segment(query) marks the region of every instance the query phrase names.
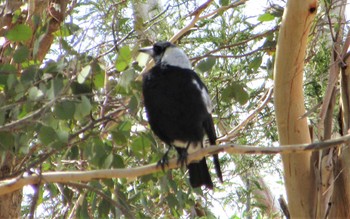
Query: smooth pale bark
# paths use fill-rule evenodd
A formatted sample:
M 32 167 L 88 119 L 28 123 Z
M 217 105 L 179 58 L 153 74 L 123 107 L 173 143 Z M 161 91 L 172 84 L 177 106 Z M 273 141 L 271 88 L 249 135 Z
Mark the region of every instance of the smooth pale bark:
M 308 126 L 306 118 L 300 118 L 305 112 L 303 90 L 303 76 L 304 60 L 309 30 L 316 13 L 317 1 L 313 0 L 289 0 L 285 9 L 279 35 L 276 54 L 275 75 L 275 110 L 279 137 L 281 145 L 307 143 L 311 142 Z M 282 155 L 283 165 L 284 165 L 285 183 L 288 199 L 288 207 L 292 218 L 314 218 L 315 212 L 315 204 L 316 190 L 314 170 L 311 161 L 311 153 L 298 154 Z

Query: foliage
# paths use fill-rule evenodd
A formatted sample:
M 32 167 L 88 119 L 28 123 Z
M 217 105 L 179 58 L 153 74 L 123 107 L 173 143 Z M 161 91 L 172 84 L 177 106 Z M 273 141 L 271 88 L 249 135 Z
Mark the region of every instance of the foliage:
M 2 162 L 9 153 L 16 158 L 16 164 L 8 177 L 20 176 L 25 173 L 38 173 L 48 171 L 86 170 L 135 167 L 157 162 L 161 157 L 166 147 L 151 132 L 147 123 L 142 103 L 141 88 L 141 74 L 148 58 L 138 54 L 137 49 L 160 40 L 167 40 L 189 23 L 192 12 L 202 5 L 201 1 L 172 1 L 161 4 L 156 1 L 144 2 L 133 0 L 128 1 L 102 0 L 80 0 L 71 4 L 72 9 L 58 30 L 53 33 L 55 40 L 43 63 L 34 56 L 40 48 L 35 42 L 31 45 L 25 41 L 38 41 L 48 26 L 43 17 L 31 19 L 42 19 L 35 34 L 27 24 L 17 24 L 6 33 L 5 37 L 10 46 L 2 45 L 0 72 L 0 146 Z M 266 175 L 273 173 L 276 178 L 268 179 L 281 182 L 281 170 L 279 158 L 265 155 L 253 156 L 235 156 L 226 154 L 221 156 L 225 183 L 221 185 L 215 179 L 215 192 L 190 188 L 186 174 L 181 170 L 168 171 L 133 179 L 115 179 L 76 183 L 49 184 L 25 189 L 25 198 L 22 204 L 22 216 L 32 214 L 32 203 L 37 203 L 35 213 L 36 217 L 66 217 L 74 215 L 80 218 L 94 218 L 121 217 L 150 218 L 165 217 L 174 218 L 194 216 L 197 208 L 205 211 L 209 218 L 219 217 L 218 203 L 229 210 L 226 216 L 236 218 L 272 216 L 266 212 L 266 206 L 253 197 L 254 190 L 262 190 L 257 179 L 262 176 L 256 173 L 262 172 Z M 191 57 L 194 67 L 208 86 L 215 108 L 214 118 L 219 136 L 223 136 L 243 121 L 257 106 L 272 83 L 272 70 L 278 26 L 281 20 L 280 6 L 269 4 L 264 11 L 252 12 L 245 2 L 211 1 L 199 20 L 194 27 L 176 42 Z M 242 130 L 226 141 L 242 144 L 271 146 L 277 142 L 277 136 L 272 103 L 268 103 Z M 324 38 L 309 36 L 319 45 L 311 49 L 314 55 L 310 57 L 305 89 L 310 108 L 322 98 L 325 87 L 324 79 L 329 65 L 327 42 Z M 248 189 L 246 180 L 256 185 Z

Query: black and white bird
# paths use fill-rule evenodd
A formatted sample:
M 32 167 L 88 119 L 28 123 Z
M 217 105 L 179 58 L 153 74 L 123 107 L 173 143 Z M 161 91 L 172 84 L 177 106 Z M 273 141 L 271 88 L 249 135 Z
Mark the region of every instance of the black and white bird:
M 179 154 L 179 162 L 187 164 L 187 155 L 201 149 L 204 145 L 205 137 L 209 138 L 209 142 L 212 146 L 216 144 L 216 135 L 211 113 L 212 113 L 212 107 L 211 100 L 208 94 L 208 90 L 199 77 L 191 68 L 191 64 L 185 52 L 170 42 L 158 42 L 151 47 L 143 48 L 138 51 L 151 55 L 155 62 L 155 66 L 143 75 L 143 89 L 144 103 L 148 120 L 151 128 L 156 135 L 170 147 L 158 164 L 164 168 L 168 161 L 168 153 L 173 145 Z M 214 187 L 208 169 L 205 158 L 202 159 L 188 164 L 190 182 L 191 186 L 195 188 L 203 185 L 211 189 Z M 221 182 L 223 181 L 219 162 L 218 155 L 213 155 L 215 168 L 217 174 Z

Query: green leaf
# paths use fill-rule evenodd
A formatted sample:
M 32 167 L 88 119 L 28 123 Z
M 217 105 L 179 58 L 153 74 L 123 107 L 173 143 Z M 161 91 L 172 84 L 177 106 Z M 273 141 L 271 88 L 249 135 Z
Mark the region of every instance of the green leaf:
M 15 75 L 17 71 L 17 70 L 13 65 L 9 64 L 0 64 L 0 85 L 2 88 L 3 89 L 6 85 L 10 87 L 12 86 L 9 86 L 13 83 L 9 83 L 9 78 L 11 78 L 10 75 Z
M 15 63 L 22 63 L 28 59 L 30 51 L 29 50 L 26 46 L 19 46 L 16 50 L 13 56 L 13 59 Z
M 76 104 L 76 106 L 74 114 L 74 118 L 78 120 L 79 120 L 90 114 L 92 107 L 90 101 L 86 96 L 82 96 L 81 101 L 80 103 Z
M 111 133 L 113 141 L 118 145 L 124 145 L 126 144 L 128 139 L 127 138 L 127 137 L 123 132 L 119 131 L 112 131 Z
M 14 65 L 8 64 L 0 64 L 0 74 L 15 74 L 17 71 L 16 67 Z
M 222 91 L 222 100 L 225 102 L 231 102 L 232 99 L 236 100 L 238 102 L 242 105 L 244 105 L 249 99 L 249 94 L 247 93 L 242 85 L 236 82 L 233 82 Z
M 83 200 L 82 206 L 81 204 L 79 208 L 78 206 L 77 213 L 78 218 L 90 218 L 90 215 L 88 211 L 88 203 L 87 203 L 88 201 L 85 197 Z
M 166 198 L 168 205 L 170 208 L 174 208 L 174 207 L 178 206 L 179 203 L 177 202 L 179 202 L 175 196 L 173 194 L 169 194 Z
M 60 92 L 63 88 L 64 84 L 63 85 L 63 80 L 61 78 L 57 77 L 51 80 L 50 81 L 50 86 L 47 92 L 47 95 L 49 99 L 54 99 Z
M 213 57 L 208 57 L 208 58 L 200 62 L 196 65 L 196 69 L 197 69 L 201 72 L 203 73 L 206 72 L 210 71 L 212 69 L 216 62 L 216 59 Z
M 221 0 L 219 1 L 220 5 L 225 6 L 227 6 L 229 4 L 229 0 Z
M 111 208 L 110 201 L 109 203 L 106 199 L 102 199 L 102 200 L 99 204 L 98 209 L 99 217 L 102 218 L 108 218 L 108 214 Z
M 95 75 L 94 74 L 93 81 L 93 82 L 96 88 L 102 88 L 104 87 L 105 77 L 104 73 L 99 73 Z
M 76 103 L 72 101 L 68 100 L 67 100 L 60 102 L 55 105 L 53 112 L 56 117 L 61 120 L 66 120 L 73 119 L 74 117 Z
M 6 151 L 14 147 L 15 145 L 14 146 L 15 142 L 15 139 L 13 134 L 9 132 L 0 132 L 0 151 Z
M 46 126 L 42 126 L 39 131 L 39 136 L 38 134 L 39 139 L 43 145 L 48 146 L 50 146 L 52 143 L 57 141 L 58 137 L 55 131 L 52 127 Z
M 260 56 L 258 56 L 254 58 L 249 64 L 249 68 L 253 69 L 254 71 L 258 71 L 257 70 L 261 65 L 262 61 L 262 57 Z
M 36 101 L 41 99 L 44 95 L 42 91 L 36 87 L 31 87 L 28 92 L 28 96 L 29 100 Z
M 37 73 L 38 70 L 37 69 L 35 66 L 31 66 L 27 68 L 22 72 L 20 79 L 21 83 L 26 84 L 24 85 L 32 84 L 34 83 Z
M 103 168 L 107 169 L 110 168 L 113 162 L 114 155 L 111 153 L 105 158 L 103 165 Z
M 36 58 L 38 54 L 42 40 L 46 35 L 44 32 L 43 34 L 42 34 L 38 37 L 35 39 L 33 47 L 33 51 L 32 53 L 34 58 Z
M 27 41 L 27 40 L 31 39 L 33 32 L 32 34 L 32 30 L 28 25 L 24 24 L 18 24 L 8 31 L 5 35 L 8 40 L 17 42 L 22 41 Z
M 83 83 L 85 82 L 86 78 L 90 75 L 91 71 L 91 67 L 92 66 L 88 65 L 84 67 L 78 75 L 77 78 L 78 83 L 82 84 Z
M 80 30 L 80 27 L 77 25 L 73 23 L 65 23 L 65 24 L 61 26 L 61 28 L 57 31 L 53 33 L 54 36 L 59 37 L 65 37 L 70 36 L 77 31 Z
M 113 141 L 117 144 L 120 145 L 126 145 L 130 136 L 130 135 L 132 124 L 129 120 L 127 120 L 120 123 L 119 123 L 117 127 L 113 129 L 112 133 L 111 131 Z
M 56 149 L 62 149 L 68 142 L 68 136 L 69 136 L 67 132 L 60 130 L 56 130 L 49 126 L 42 126 L 39 131 L 38 137 L 42 144 Z
M 70 86 L 72 90 L 72 93 L 76 95 L 84 94 L 88 94 L 92 93 L 92 88 L 91 84 L 89 84 L 85 83 L 81 84 L 77 82 L 73 81 Z
M 265 22 L 266 22 L 274 20 L 275 17 L 271 14 L 270 13 L 267 13 L 263 14 L 258 17 L 258 21 Z
M 61 130 L 56 130 L 56 133 L 58 137 L 58 140 L 60 143 L 67 144 L 69 139 L 69 133 L 65 131 Z
M 132 57 L 130 48 L 127 46 L 123 46 L 125 47 L 120 48 L 118 56 L 116 62 L 116 67 L 117 71 L 123 71 L 128 67 Z
M 136 74 L 134 70 L 133 69 L 129 69 L 123 72 L 122 73 L 119 79 L 119 81 L 118 85 L 124 88 L 128 88 L 130 84 L 130 82 L 134 80 L 136 76 Z
M 114 153 L 114 157 L 112 165 L 114 168 L 125 168 L 125 166 L 124 161 L 122 156 L 115 154 Z
M 144 156 L 147 149 L 148 148 L 150 147 L 151 143 L 151 141 L 146 137 L 142 135 L 137 137 L 134 139 L 131 145 L 131 148 L 132 150 L 135 154 L 137 156 L 140 158 L 142 158 Z
M 131 114 L 136 114 L 140 107 L 139 108 L 139 103 L 138 98 L 134 95 L 133 95 L 130 100 L 128 106 L 129 109 Z

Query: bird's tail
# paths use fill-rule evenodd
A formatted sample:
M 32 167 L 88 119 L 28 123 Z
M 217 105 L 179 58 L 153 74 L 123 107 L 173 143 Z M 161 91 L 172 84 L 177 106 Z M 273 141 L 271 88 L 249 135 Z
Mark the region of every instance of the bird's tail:
M 198 162 L 194 162 L 189 164 L 188 166 L 189 172 L 190 183 L 193 188 L 199 187 L 203 185 L 210 189 L 213 189 L 213 183 L 211 179 L 210 174 L 208 170 L 208 167 L 206 163 L 206 159 L 204 158 Z
M 215 159 L 213 159 L 216 172 L 217 176 L 218 176 L 221 183 L 223 183 L 223 179 L 221 170 L 219 161 L 218 154 L 214 154 L 213 157 Z

